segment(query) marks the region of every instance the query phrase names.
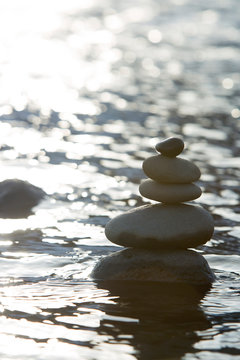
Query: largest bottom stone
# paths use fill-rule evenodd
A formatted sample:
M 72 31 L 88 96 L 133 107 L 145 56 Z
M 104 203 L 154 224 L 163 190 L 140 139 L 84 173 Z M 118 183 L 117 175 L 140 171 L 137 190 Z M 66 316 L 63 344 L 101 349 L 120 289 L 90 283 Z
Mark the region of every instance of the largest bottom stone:
M 215 280 L 215 276 L 204 257 L 195 251 L 190 250 L 154 251 L 139 249 L 133 249 L 129 248 L 116 252 L 101 259 L 95 267 L 92 273 L 92 277 L 96 280 L 120 280 L 143 281 L 153 281 L 169 283 L 185 283 L 199 285 L 209 285 Z

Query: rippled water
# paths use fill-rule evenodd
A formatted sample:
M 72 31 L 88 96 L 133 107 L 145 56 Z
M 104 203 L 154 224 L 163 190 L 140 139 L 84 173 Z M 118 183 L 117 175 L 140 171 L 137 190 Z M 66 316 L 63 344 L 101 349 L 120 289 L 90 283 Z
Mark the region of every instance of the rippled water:
M 144 359 L 148 360 L 169 359 L 232 359 L 240 356 L 239 266 L 240 209 L 239 205 L 240 145 L 239 135 L 240 119 L 240 24 L 239 17 L 240 5 L 238 0 L 204 0 L 197 2 L 186 0 L 74 1 L 44 0 L 37 2 L 11 0 L 0 4 L 0 154 L 1 166 L 0 181 L 11 178 L 26 180 L 43 189 L 48 195 L 29 217 L 21 219 L 0 219 L 1 276 L 0 281 L 1 316 L 0 353 L 1 359 Z M 197 163 L 202 172 L 200 184 L 205 192 L 197 201 L 214 215 L 215 231 L 212 241 L 199 249 L 207 259 L 219 279 L 207 293 L 197 292 L 192 289 L 178 289 L 165 286 L 160 288 L 154 284 L 114 285 L 93 282 L 88 276 L 99 257 L 119 249 L 104 238 L 104 226 L 110 218 L 132 207 L 147 203 L 138 194 L 138 185 L 144 176 L 141 169 L 141 162 L 153 153 L 153 145 L 159 140 L 172 135 L 182 135 L 187 145 L 183 156 Z

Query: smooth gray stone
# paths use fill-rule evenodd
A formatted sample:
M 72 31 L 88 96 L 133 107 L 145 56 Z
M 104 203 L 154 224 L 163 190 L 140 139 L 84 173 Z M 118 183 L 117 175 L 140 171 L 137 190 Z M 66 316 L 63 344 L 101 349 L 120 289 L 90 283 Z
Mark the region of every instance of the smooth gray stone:
M 162 184 L 158 183 L 153 180 L 147 179 L 140 184 L 139 189 L 140 194 L 146 198 L 165 203 L 178 203 L 193 200 L 201 196 L 202 192 L 200 188 L 196 185 L 192 183 L 188 184 L 166 184 L 162 183 Z
M 154 251 L 139 249 L 124 249 L 102 258 L 96 265 L 91 275 L 92 278 L 96 280 L 123 280 L 146 281 L 152 281 L 172 283 L 187 283 L 199 285 L 209 285 L 215 280 L 215 276 L 204 257 L 195 251 L 189 250 L 158 251 Z
M 155 147 L 156 151 L 160 153 L 165 156 L 170 157 L 175 157 L 181 153 L 183 151 L 184 147 L 184 143 L 182 140 L 182 139 L 175 137 L 170 137 L 158 143 Z
M 158 204 L 142 206 L 131 210 L 114 218 L 106 225 L 105 234 L 110 241 L 119 245 L 127 247 L 148 248 L 169 248 L 173 249 L 180 248 L 191 248 L 206 243 L 211 237 L 214 229 L 214 225 L 212 217 L 208 212 L 201 207 L 197 205 L 175 204 L 177 205 Z
M 32 214 L 31 209 L 39 203 L 47 194 L 40 188 L 29 183 L 29 182 L 17 179 L 8 179 L 0 182 L 0 218 L 23 218 L 27 217 Z
M 143 163 L 143 170 L 146 175 L 150 178 L 158 182 L 163 183 L 191 183 L 198 180 L 201 174 L 199 169 L 196 165 L 189 161 L 181 158 L 172 158 L 161 155 L 156 155 L 146 159 Z

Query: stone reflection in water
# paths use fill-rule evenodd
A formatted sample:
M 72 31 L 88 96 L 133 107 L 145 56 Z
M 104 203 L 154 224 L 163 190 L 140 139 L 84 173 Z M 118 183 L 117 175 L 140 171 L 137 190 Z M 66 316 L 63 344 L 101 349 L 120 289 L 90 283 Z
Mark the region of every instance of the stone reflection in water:
M 123 343 L 132 345 L 136 353 L 136 358 L 143 360 L 173 358 L 179 358 L 188 352 L 192 352 L 194 344 L 200 340 L 195 331 L 209 329 L 211 324 L 199 306 L 200 302 L 208 291 L 208 287 L 200 287 L 183 284 L 172 284 L 148 282 L 120 281 L 101 281 L 96 284 L 99 288 L 109 290 L 111 296 L 116 297 L 115 303 L 109 304 L 101 304 L 101 309 L 105 312 L 106 316 L 100 321 L 100 325 L 97 331 L 101 334 L 106 334 L 112 337 L 116 343 Z

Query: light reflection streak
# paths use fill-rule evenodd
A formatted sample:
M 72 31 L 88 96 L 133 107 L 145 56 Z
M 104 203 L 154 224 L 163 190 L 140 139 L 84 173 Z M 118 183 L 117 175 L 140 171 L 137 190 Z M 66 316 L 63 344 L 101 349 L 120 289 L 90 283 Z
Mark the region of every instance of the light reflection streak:
M 239 118 L 240 116 L 240 109 L 236 108 L 234 108 L 231 112 L 232 117 L 235 118 Z
M 16 333 L 17 336 L 24 336 L 29 338 L 42 339 L 42 340 L 46 339 L 50 339 L 65 338 L 70 339 L 73 341 L 77 341 L 81 336 L 81 341 L 89 341 L 93 339 L 95 335 L 95 332 L 87 331 L 78 329 L 74 330 L 72 329 L 68 329 L 62 325 L 42 324 L 32 322 L 28 322 L 26 319 L 22 319 L 18 320 L 1 317 L 0 320 L 0 326 L 4 329 L 5 333 Z
M 225 78 L 222 82 L 222 86 L 226 89 L 228 90 L 233 88 L 232 87 L 234 86 L 234 81 L 230 78 Z

